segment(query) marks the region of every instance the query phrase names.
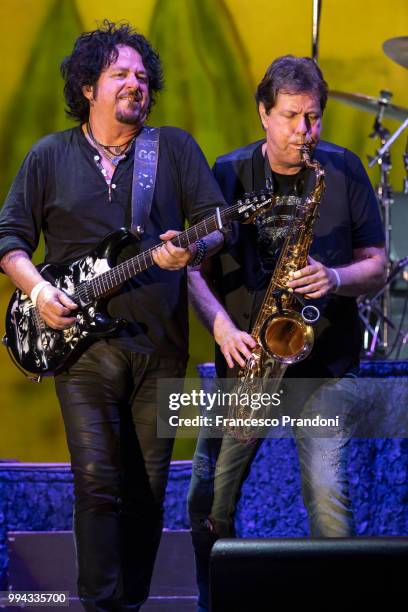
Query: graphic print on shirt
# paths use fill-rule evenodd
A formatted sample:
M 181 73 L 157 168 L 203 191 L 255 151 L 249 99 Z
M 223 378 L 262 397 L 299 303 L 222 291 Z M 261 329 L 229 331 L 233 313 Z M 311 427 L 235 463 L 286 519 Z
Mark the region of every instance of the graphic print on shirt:
M 301 197 L 293 195 L 276 196 L 276 202 L 273 208 L 258 216 L 256 220 L 256 224 L 258 232 L 257 243 L 259 253 L 264 273 L 268 273 L 273 271 L 277 262 L 283 243 L 288 233 L 289 226 L 297 206 L 301 203 Z

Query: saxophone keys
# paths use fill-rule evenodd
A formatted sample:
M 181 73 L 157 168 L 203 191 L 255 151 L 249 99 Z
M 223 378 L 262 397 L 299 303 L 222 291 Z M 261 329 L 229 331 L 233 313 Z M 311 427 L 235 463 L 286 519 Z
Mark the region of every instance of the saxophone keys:
M 301 311 L 301 315 L 306 324 L 311 324 L 316 323 L 320 317 L 320 311 L 316 306 L 312 305 L 307 305 L 303 307 Z

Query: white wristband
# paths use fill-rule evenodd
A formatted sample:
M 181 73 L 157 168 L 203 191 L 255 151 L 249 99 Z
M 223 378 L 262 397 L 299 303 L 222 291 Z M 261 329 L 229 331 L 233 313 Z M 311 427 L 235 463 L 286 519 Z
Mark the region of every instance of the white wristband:
M 37 299 L 40 292 L 46 285 L 50 285 L 52 284 L 48 281 L 41 281 L 36 285 L 35 285 L 31 292 L 30 297 L 31 300 L 34 306 L 36 306 Z
M 334 268 L 329 269 L 333 272 L 336 278 L 336 285 L 332 292 L 336 294 L 341 285 L 341 280 L 338 271 Z

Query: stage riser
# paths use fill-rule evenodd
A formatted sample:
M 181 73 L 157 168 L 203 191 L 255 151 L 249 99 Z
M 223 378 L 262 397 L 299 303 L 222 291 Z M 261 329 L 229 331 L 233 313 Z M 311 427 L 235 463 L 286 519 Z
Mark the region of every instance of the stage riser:
M 249 478 L 244 485 L 237 515 L 237 534 L 243 537 L 303 537 L 309 534 L 306 512 L 301 499 L 299 467 L 294 439 L 272 439 L 264 442 L 253 464 Z M 351 495 L 356 523 L 356 531 L 359 536 L 397 536 L 408 535 L 407 478 L 408 440 L 356 440 L 351 443 L 348 469 L 351 486 Z M 68 466 L 57 466 L 13 464 L 0 464 L 0 590 L 7 589 L 7 572 L 8 560 L 6 546 L 6 531 L 69 531 L 72 527 L 72 477 Z M 167 492 L 165 510 L 165 527 L 172 530 L 189 529 L 186 506 L 187 490 L 191 472 L 191 462 L 172 464 Z
M 351 440 L 348 467 L 351 497 L 356 523 L 356 531 L 359 536 L 408 536 L 407 472 L 408 458 L 408 439 L 385 439 L 381 440 Z M 309 534 L 306 512 L 301 499 L 299 467 L 294 439 L 271 439 L 264 442 L 252 466 L 250 475 L 243 488 L 237 514 L 237 534 L 243 537 L 303 537 Z M 72 510 L 73 498 L 72 475 L 67 464 L 25 464 L 0 462 L 0 590 L 6 590 L 8 560 L 6 542 L 7 531 L 69 531 L 72 527 Z M 165 502 L 164 525 L 168 530 L 189 529 L 186 505 L 187 493 L 191 472 L 191 462 L 172 462 Z M 408 362 L 379 362 L 362 364 L 362 377 L 398 377 L 398 385 L 408 385 Z M 215 374 L 212 364 L 201 368 L 201 375 L 209 378 Z
M 71 597 L 77 595 L 74 541 L 72 532 L 9 532 L 8 537 L 9 571 L 9 588 L 14 591 L 68 591 Z M 196 603 L 196 588 L 194 568 L 194 560 L 190 532 L 181 531 L 164 531 L 162 537 L 152 581 L 150 605 L 144 606 L 143 610 L 156 610 L 161 612 L 182 611 L 188 612 L 193 611 Z M 82 609 L 77 602 L 78 609 Z

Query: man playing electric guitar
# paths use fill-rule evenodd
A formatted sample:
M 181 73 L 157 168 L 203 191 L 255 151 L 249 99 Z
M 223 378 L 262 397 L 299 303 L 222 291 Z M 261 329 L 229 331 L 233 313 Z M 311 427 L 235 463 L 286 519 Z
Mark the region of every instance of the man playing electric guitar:
M 160 128 L 158 164 L 150 212 L 147 216 L 141 249 L 149 249 L 160 237 L 164 244 L 151 253 L 155 264 L 127 282 L 108 302 L 108 315 L 129 321 L 115 337 L 94 342 L 68 369 L 55 376 L 56 390 L 61 406 L 71 458 L 75 490 L 75 530 L 80 598 L 86 610 L 137 610 L 147 598 L 154 561 L 162 529 L 162 506 L 173 440 L 156 438 L 156 379 L 162 377 L 184 377 L 187 358 L 188 337 L 186 264 L 199 262 L 219 247 L 223 239 L 219 231 L 183 249 L 169 242 L 183 229 L 186 218 L 191 225 L 210 215 L 223 199 L 199 148 L 189 134 L 173 127 Z M 148 41 L 129 26 L 105 22 L 101 28 L 78 37 L 71 55 L 61 63 L 68 114 L 78 122 L 78 127 L 47 136 L 34 145 L 23 162 L 2 209 L 0 219 L 0 256 L 2 269 L 23 292 L 30 296 L 42 320 L 53 329 L 67 329 L 76 321 L 77 302 L 44 278 L 29 260 L 43 230 L 46 247 L 46 262 L 65 264 L 85 257 L 109 232 L 132 225 L 132 183 L 135 149 L 156 93 L 163 87 L 160 60 Z

